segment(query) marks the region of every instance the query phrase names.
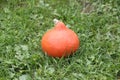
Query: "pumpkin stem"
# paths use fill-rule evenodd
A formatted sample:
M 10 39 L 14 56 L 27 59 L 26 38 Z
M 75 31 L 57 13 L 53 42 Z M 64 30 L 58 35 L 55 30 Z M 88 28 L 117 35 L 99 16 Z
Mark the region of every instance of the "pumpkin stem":
M 55 25 L 60 21 L 58 19 L 54 19 L 53 21 Z
M 66 27 L 64 23 L 56 19 L 53 20 L 55 25 L 55 29 L 57 29 L 61 30 L 66 29 Z

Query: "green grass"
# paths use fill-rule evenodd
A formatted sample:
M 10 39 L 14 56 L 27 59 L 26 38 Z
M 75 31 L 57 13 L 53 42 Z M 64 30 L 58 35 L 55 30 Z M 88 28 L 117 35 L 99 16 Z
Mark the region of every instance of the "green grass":
M 111 0 L 91 1 L 95 7 L 94 11 L 90 13 L 81 13 L 83 6 L 82 2 L 79 0 L 24 0 L 0 0 L 0 80 L 117 80 L 118 71 L 120 71 L 120 9 L 119 4 L 120 6 L 120 0 Z M 80 47 L 75 54 L 66 58 L 59 59 L 50 57 L 44 54 L 45 53 L 41 50 L 40 41 L 43 34 L 54 26 L 53 21 L 54 18 L 60 19 L 73 30 L 76 32 L 79 37 L 80 41 Z

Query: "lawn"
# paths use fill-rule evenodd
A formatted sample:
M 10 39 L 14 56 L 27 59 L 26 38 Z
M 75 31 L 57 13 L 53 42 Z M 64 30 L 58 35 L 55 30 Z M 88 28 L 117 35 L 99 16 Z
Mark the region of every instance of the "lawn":
M 0 80 L 117 80 L 120 76 L 120 0 L 93 0 L 85 2 L 81 0 L 0 0 Z M 78 50 L 72 55 L 66 58 L 53 58 L 45 55 L 41 48 L 40 42 L 44 33 L 50 29 L 54 27 L 53 19 L 56 18 L 64 22 L 71 29 L 76 32 L 80 40 L 80 46 Z

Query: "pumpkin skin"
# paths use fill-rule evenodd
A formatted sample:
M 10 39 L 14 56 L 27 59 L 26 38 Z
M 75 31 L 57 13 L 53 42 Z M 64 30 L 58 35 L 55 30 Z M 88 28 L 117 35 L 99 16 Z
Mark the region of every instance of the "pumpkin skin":
M 54 28 L 46 32 L 43 36 L 41 42 L 42 50 L 48 54 L 48 55 L 53 57 L 57 57 L 62 58 L 60 57 L 65 57 L 72 54 L 73 53 L 78 49 L 79 45 L 79 41 L 78 37 L 75 32 L 67 28 L 64 23 L 59 21 L 60 22 L 57 22 Z

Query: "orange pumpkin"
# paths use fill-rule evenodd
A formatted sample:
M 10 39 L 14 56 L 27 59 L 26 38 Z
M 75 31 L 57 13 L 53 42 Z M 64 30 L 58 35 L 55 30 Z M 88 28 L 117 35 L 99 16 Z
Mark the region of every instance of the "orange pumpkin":
M 59 57 L 59 58 L 68 56 L 69 55 L 73 53 L 78 49 L 79 45 L 79 41 L 78 37 L 75 32 L 70 29 L 66 27 L 64 23 L 55 19 L 54 22 L 55 20 L 55 24 L 56 23 L 54 28 L 46 32 L 43 36 L 41 41 L 41 45 L 44 52 L 45 52 L 50 56 L 55 57 Z

